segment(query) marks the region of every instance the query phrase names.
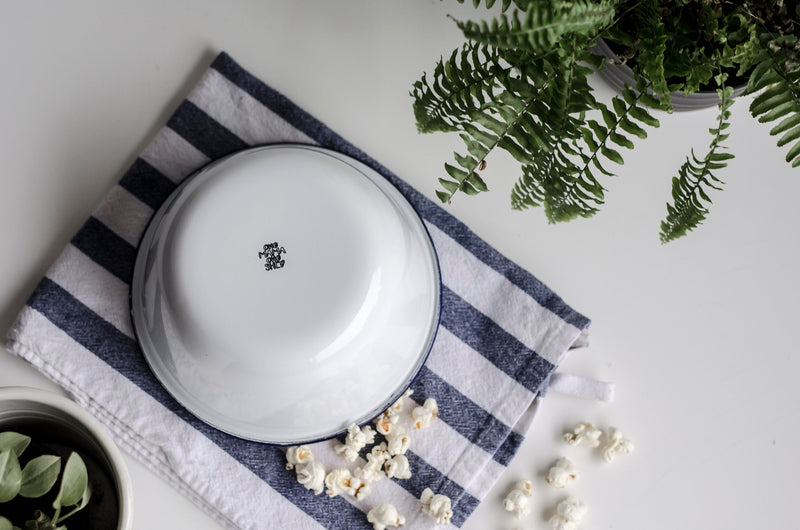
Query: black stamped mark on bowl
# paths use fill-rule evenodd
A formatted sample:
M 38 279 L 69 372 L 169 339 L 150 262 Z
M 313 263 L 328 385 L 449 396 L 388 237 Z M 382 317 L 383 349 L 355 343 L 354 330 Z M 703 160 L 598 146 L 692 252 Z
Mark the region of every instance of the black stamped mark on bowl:
M 271 242 L 273 243 L 264 244 L 262 251 L 258 251 L 258 258 L 264 260 L 264 266 L 266 271 L 283 268 L 285 264 L 285 260 L 280 257 L 287 252 L 285 248 L 276 242 Z

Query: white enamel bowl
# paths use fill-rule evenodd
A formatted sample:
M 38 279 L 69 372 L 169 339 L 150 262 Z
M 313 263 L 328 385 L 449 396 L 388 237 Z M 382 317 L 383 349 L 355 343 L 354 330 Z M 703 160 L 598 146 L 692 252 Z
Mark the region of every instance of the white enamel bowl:
M 212 164 L 187 179 L 157 211 L 143 237 L 135 265 L 131 298 L 133 323 L 144 354 L 155 375 L 176 400 L 204 422 L 238 437 L 276 444 L 294 444 L 330 438 L 344 431 L 352 423 L 363 423 L 375 417 L 401 395 L 419 371 L 433 343 L 439 320 L 440 282 L 438 263 L 431 240 L 420 218 L 396 188 L 368 166 L 336 152 L 310 146 L 280 145 L 249 149 Z

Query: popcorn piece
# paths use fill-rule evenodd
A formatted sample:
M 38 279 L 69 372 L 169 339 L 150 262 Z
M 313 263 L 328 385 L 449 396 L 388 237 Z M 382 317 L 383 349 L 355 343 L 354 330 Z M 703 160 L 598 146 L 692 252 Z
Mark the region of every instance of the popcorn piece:
M 606 437 L 606 443 L 602 450 L 603 457 L 606 462 L 610 463 L 614 461 L 618 452 L 623 452 L 629 454 L 633 452 L 634 446 L 632 442 L 624 437 L 620 430 L 615 428 L 611 428 Z
M 304 464 L 298 464 L 296 467 L 296 474 L 298 482 L 304 485 L 308 489 L 313 490 L 315 495 L 321 494 L 325 487 L 325 481 L 326 473 L 322 464 L 315 461 L 311 461 Z
M 388 410 L 398 413 L 402 408 L 405 398 L 409 397 L 414 393 L 413 389 L 408 388 L 404 393 Z
M 364 446 L 373 444 L 375 442 L 376 432 L 368 425 L 364 425 L 360 430 L 361 434 L 360 434 L 362 441 L 363 439 Z
M 569 497 L 557 504 L 556 512 L 549 520 L 549 526 L 554 530 L 576 530 L 586 513 L 588 508 L 583 502 L 574 497 Z
M 342 454 L 346 460 L 352 462 L 357 459 L 359 451 L 369 444 L 374 443 L 375 437 L 375 432 L 371 427 L 367 425 L 360 429 L 356 424 L 352 424 L 348 429 L 344 444 L 338 444 L 333 448 L 337 454 Z
M 384 441 L 381 444 L 373 446 L 371 452 L 366 455 L 367 461 L 365 465 L 358 467 L 354 470 L 353 475 L 358 478 L 367 483 L 371 483 L 380 480 L 384 477 L 383 465 L 390 457 Z
M 410 478 L 412 475 L 409 462 L 407 458 L 404 454 L 399 454 L 386 461 L 385 466 L 385 470 L 386 474 L 389 478 L 406 479 Z
M 293 469 L 297 465 L 306 464 L 313 461 L 314 457 L 309 447 L 305 445 L 289 447 L 286 452 L 286 458 L 287 460 L 286 469 L 289 470 Z
M 382 466 L 375 467 L 369 464 L 360 467 L 356 467 L 352 472 L 353 476 L 367 484 L 382 480 L 385 475 Z
M 521 483 L 517 483 L 506 496 L 503 501 L 503 506 L 505 510 L 513 512 L 516 517 L 521 519 L 529 514 L 530 510 L 528 499 L 531 495 L 531 491 L 529 487 L 525 488 L 525 484 L 530 485 L 530 481 L 521 481 Z M 523 490 L 516 486 L 521 484 L 523 485 Z
M 563 435 L 563 439 L 570 445 L 574 446 L 583 445 L 587 445 L 591 447 L 598 447 L 600 443 L 600 438 L 603 432 L 589 423 L 582 423 L 576 425 L 572 432 Z
M 326 488 L 326 492 L 329 497 L 333 497 L 345 493 L 354 497 L 358 500 L 362 500 L 371 493 L 368 482 L 357 476 L 354 476 L 349 469 L 339 468 L 332 471 L 326 475 L 324 481 Z
M 449 525 L 453 514 L 451 507 L 451 499 L 445 495 L 439 494 L 434 494 L 430 488 L 425 488 L 422 493 L 420 498 L 423 513 L 429 515 L 435 519 L 437 525 Z
M 520 480 L 514 484 L 513 489 L 519 490 L 528 497 L 532 497 L 532 482 L 529 480 Z
M 557 506 L 557 514 L 564 518 L 580 522 L 583 518 L 588 510 L 587 505 L 575 497 L 570 496 L 562 501 Z
M 370 453 L 373 457 L 373 458 L 381 460 L 382 462 L 389 459 L 391 455 L 388 450 L 387 443 L 382 441 L 380 444 L 374 445 L 371 449 Z
M 371 509 L 367 514 L 367 518 L 368 522 L 372 523 L 374 530 L 385 530 L 387 526 L 398 527 L 405 524 L 405 517 L 398 513 L 397 509 L 391 503 L 382 503 Z
M 406 398 L 412 395 L 414 391 L 411 389 L 407 389 L 403 395 L 376 419 L 374 421 L 377 432 L 385 436 L 391 432 L 392 428 L 399 420 L 399 413 L 403 406 L 405 398 Z
M 385 436 L 386 435 L 390 434 L 394 425 L 398 422 L 399 418 L 398 414 L 394 410 L 390 409 L 381 414 L 374 422 L 375 423 L 377 432 Z
M 561 489 L 577 479 L 579 474 L 575 466 L 569 459 L 562 457 L 557 460 L 555 464 L 551 467 L 545 480 L 547 484 L 554 488 Z
M 410 445 L 410 437 L 405 432 L 402 426 L 398 425 L 386 436 L 387 444 L 387 451 L 393 456 L 406 453 Z
M 438 404 L 434 398 L 427 398 L 421 407 L 420 405 L 412 410 L 411 417 L 414 422 L 414 426 L 417 430 L 428 426 L 436 417 L 438 413 Z
M 352 495 L 355 495 L 355 491 L 352 474 L 349 469 L 339 468 L 333 470 L 326 475 L 324 481 L 326 488 L 326 492 L 328 496 L 333 497 L 345 493 Z
M 362 500 L 366 498 L 371 492 L 371 490 L 368 483 L 356 477 L 351 478 L 352 496 L 358 500 Z

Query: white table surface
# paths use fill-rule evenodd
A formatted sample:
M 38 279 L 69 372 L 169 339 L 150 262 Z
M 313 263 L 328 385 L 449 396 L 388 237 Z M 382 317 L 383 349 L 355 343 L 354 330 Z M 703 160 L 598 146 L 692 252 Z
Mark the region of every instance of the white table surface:
M 711 217 L 695 234 L 663 247 L 658 240 L 658 225 L 664 213 L 672 175 L 692 147 L 704 150 L 715 110 L 673 115 L 632 153 L 614 179 L 606 179 L 607 203 L 597 217 L 549 226 L 541 211 L 512 212 L 507 198 L 518 171 L 504 156 L 491 156 L 485 175 L 493 191 L 474 198 L 459 196 L 448 209 L 490 243 L 536 275 L 592 321 L 589 348 L 573 353 L 563 370 L 617 383 L 617 400 L 609 405 L 549 393 L 531 432 L 500 482 L 463 528 L 471 529 L 541 528 L 561 495 L 545 486 L 541 476 L 562 453 L 574 459 L 583 474 L 571 492 L 589 504 L 585 527 L 623 530 L 693 528 L 734 529 L 795 527 L 796 478 L 800 472 L 800 389 L 795 383 L 800 361 L 795 341 L 800 283 L 797 277 L 800 173 L 789 168 L 767 129 L 749 118 L 746 99 L 735 104 L 730 148 L 737 156 L 723 174 L 726 191 L 714 194 Z M 460 43 L 460 34 L 446 15 L 474 16 L 473 9 L 450 0 L 268 0 L 250 1 L 170 0 L 127 2 L 73 0 L 69 2 L 3 2 L 0 12 L 0 41 L 3 54 L 0 93 L 0 330 L 3 335 L 51 262 L 218 52 L 223 51 L 432 198 L 442 164 L 461 141 L 454 135 L 418 135 L 408 93 L 414 80 Z M 174 528 L 214 529 L 215 523 L 134 459 L 127 458 L 134 483 L 136 529 Z M 619 427 L 636 442 L 636 451 L 607 466 L 588 451 L 560 444 L 560 433 L 580 420 Z M 513 480 L 533 478 L 535 485 L 531 516 L 519 522 L 501 508 L 501 500 Z M 0 385 L 55 386 L 22 361 L 0 350 Z

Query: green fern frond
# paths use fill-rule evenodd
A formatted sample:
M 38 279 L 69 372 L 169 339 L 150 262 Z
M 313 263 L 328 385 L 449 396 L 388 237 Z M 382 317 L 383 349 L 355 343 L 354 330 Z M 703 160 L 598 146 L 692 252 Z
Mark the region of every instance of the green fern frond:
M 642 27 L 642 38 L 638 45 L 640 52 L 636 62 L 636 66 L 640 75 L 650 81 L 652 91 L 668 98 L 670 92 L 666 78 L 664 62 L 669 38 L 659 12 L 659 2 L 655 0 L 648 0 L 640 4 L 637 14 L 637 19 Z
M 503 90 L 492 99 L 469 113 L 469 120 L 459 123 L 460 135 L 468 154 L 453 153 L 456 165 L 444 164 L 448 178 L 439 178 L 442 188 L 435 193 L 442 202 L 449 202 L 458 190 L 472 196 L 489 188 L 479 174 L 489 153 L 498 148 L 505 150 L 521 163 L 529 163 L 533 155 L 547 145 L 548 139 L 538 133 L 534 115 L 547 111 L 539 100 L 544 88 L 548 86 L 546 70 L 542 64 L 536 63 L 540 66 L 520 69 L 518 77 L 496 77 L 495 81 L 502 82 Z
M 673 178 L 672 188 L 673 204 L 667 204 L 667 217 L 661 224 L 660 239 L 663 244 L 683 236 L 695 228 L 705 220 L 709 211 L 706 205 L 711 203 L 708 189 L 721 190 L 722 181 L 712 172 L 726 167 L 733 154 L 723 151 L 722 142 L 730 136 L 725 131 L 730 125 L 730 107 L 732 103 L 733 88 L 724 85 L 725 76 L 718 76 L 718 81 L 723 87 L 717 90 L 720 97 L 719 112 L 716 127 L 708 131 L 713 135 L 707 153 L 702 159 L 697 157 L 693 151 L 678 171 L 678 176 Z
M 588 118 L 582 122 L 570 123 L 572 132 L 561 142 L 555 145 L 553 155 L 557 163 L 551 166 L 543 166 L 537 162 L 523 169 L 523 174 L 512 192 L 512 208 L 522 209 L 534 206 L 544 206 L 547 217 L 553 223 L 580 217 L 589 217 L 595 213 L 604 200 L 604 190 L 595 172 L 608 176 L 614 175 L 605 167 L 608 161 L 621 165 L 624 159 L 617 148 L 633 149 L 634 143 L 633 138 L 643 139 L 647 137 L 646 127 L 659 127 L 659 122 L 647 109 L 663 109 L 663 103 L 648 91 L 649 86 L 640 79 L 637 91 L 627 86 L 619 96 L 612 98 L 612 109 L 592 98 L 582 76 L 573 81 L 571 95 L 584 94 L 582 106 L 599 109 L 599 120 Z M 576 116 L 581 116 L 585 109 L 572 107 Z
M 553 223 L 581 216 L 586 218 L 597 212 L 597 204 L 602 203 L 602 188 L 597 181 L 582 175 L 578 166 L 581 156 L 580 142 L 584 134 L 579 117 L 597 105 L 587 81 L 591 70 L 580 64 L 581 50 L 576 38 L 572 37 L 571 44 L 560 49 L 558 69 L 559 74 L 550 78 L 544 99 L 547 104 L 547 110 L 538 116 L 537 126 L 549 140 L 546 146 L 523 167 L 523 173 L 512 190 L 511 199 L 512 209 L 523 209 L 536 206 L 542 206 L 548 219 Z
M 425 74 L 414 84 L 410 94 L 414 99 L 413 108 L 418 130 L 423 133 L 438 131 L 449 132 L 459 130 L 462 123 L 469 120 L 469 116 L 495 97 L 500 87 L 498 79 L 509 75 L 511 65 L 500 65 L 498 52 L 482 45 L 466 42 L 461 49 L 454 50 L 449 58 L 438 61 L 430 78 Z
M 604 26 L 612 21 L 618 0 L 575 0 L 571 1 L 531 2 L 523 13 L 515 12 L 511 15 L 503 14 L 489 22 L 457 21 L 457 25 L 468 39 L 502 49 L 528 50 L 538 52 L 551 51 L 565 34 L 578 34 L 592 37 Z
M 580 121 L 576 118 L 597 104 L 587 83 L 588 72 L 578 63 L 578 51 L 574 48 L 568 57 L 561 75 L 553 85 L 550 101 L 550 134 L 553 139 L 553 147 L 547 155 L 535 161 L 533 165 L 541 176 L 545 193 L 544 209 L 546 216 L 551 223 L 570 219 L 580 216 L 589 217 L 598 211 L 594 205 L 593 194 L 584 192 L 586 182 L 576 178 L 578 170 L 574 157 L 578 153 L 574 147 L 581 137 Z M 512 196 L 512 207 L 515 200 Z M 595 184 L 590 183 L 589 189 Z
M 800 166 L 800 70 L 792 72 L 787 72 L 776 65 L 785 64 L 773 51 L 767 50 L 760 55 L 760 60 L 752 73 L 748 87 L 748 92 L 756 92 L 761 91 L 753 100 L 749 109 L 752 115 L 762 123 L 776 122 L 780 120 L 770 131 L 771 136 L 780 136 L 777 142 L 778 147 L 782 147 L 792 144 L 786 154 L 786 161 L 794 167 Z M 780 48 L 776 48 L 780 54 Z
M 522 175 L 514 185 L 512 191 L 512 208 L 518 210 L 534 207 L 539 207 L 545 202 L 545 192 L 536 167 L 532 165 L 522 165 Z
M 568 199 L 566 214 L 574 210 L 574 204 L 585 207 L 587 213 L 593 213 L 604 200 L 604 189 L 593 172 L 597 171 L 606 176 L 614 176 L 604 165 L 606 160 L 622 166 L 624 160 L 616 148 L 633 149 L 635 144 L 632 138 L 645 139 L 647 135 L 646 127 L 659 127 L 659 121 L 646 108 L 661 108 L 660 101 L 646 92 L 649 87 L 642 82 L 637 92 L 627 85 L 620 94 L 612 99 L 612 109 L 597 101 L 603 123 L 592 119 L 586 120 L 586 126 L 582 130 L 582 143 L 575 146 L 582 163 L 575 175 L 569 176 L 568 185 L 574 189 L 575 198 L 565 194 Z M 563 215 L 563 219 L 568 219 L 568 215 Z
M 511 4 L 511 0 L 502 0 L 501 7 L 502 11 L 506 11 Z M 497 0 L 484 0 L 485 8 L 490 9 L 493 7 Z M 481 3 L 481 0 L 472 0 L 473 6 L 476 8 L 480 7 Z M 466 1 L 464 0 L 456 0 L 462 4 Z

